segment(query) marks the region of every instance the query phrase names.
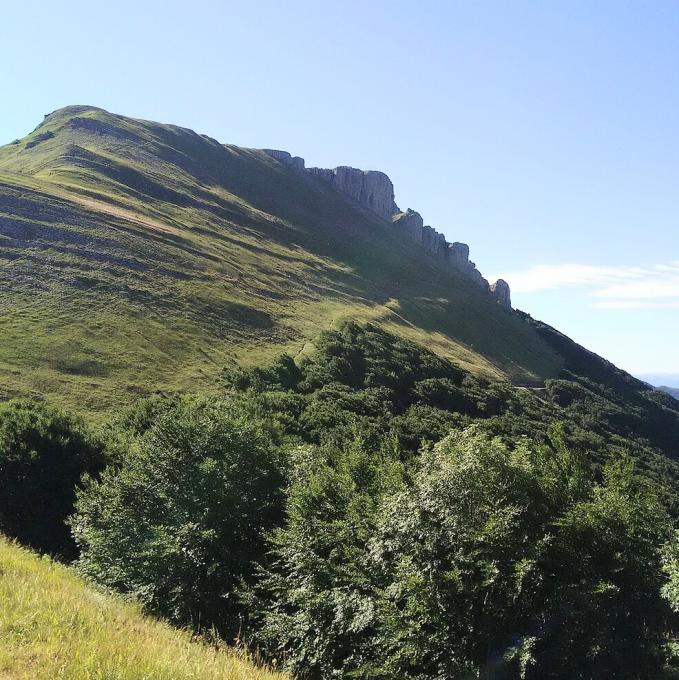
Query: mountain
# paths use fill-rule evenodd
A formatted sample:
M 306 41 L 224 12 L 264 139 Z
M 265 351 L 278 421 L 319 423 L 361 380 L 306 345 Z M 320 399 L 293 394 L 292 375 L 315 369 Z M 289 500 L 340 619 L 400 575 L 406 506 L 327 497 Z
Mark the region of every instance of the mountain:
M 675 374 L 670 374 L 655 373 L 651 374 L 642 374 L 638 376 L 638 378 L 655 387 L 659 390 L 668 394 L 676 399 L 679 399 L 679 375 Z
M 169 625 L 144 617 L 137 606 L 92 588 L 69 569 L 19 547 L 0 536 L 0 595 L 3 605 L 0 615 L 0 667 L 5 678 L 48 680 L 56 677 L 71 678 L 113 677 L 123 680 L 135 680 L 141 678 L 191 678 L 197 680 L 220 678 L 227 680 L 282 680 L 285 676 L 258 669 L 247 660 L 227 651 L 192 642 L 189 632 L 172 629 Z
M 487 282 L 463 243 L 450 243 L 414 209 L 401 209 L 388 175 L 349 167 L 311 168 L 287 151 L 230 146 L 189 130 L 77 106 L 50 113 L 30 135 L 0 149 L 0 397 L 35 396 L 1 403 L 0 423 L 0 530 L 41 550 L 76 556 L 77 572 L 173 623 L 251 644 L 258 654 L 301 677 L 658 677 L 674 663 L 665 643 L 676 631 L 679 550 L 669 537 L 679 511 L 679 402 L 512 306 L 508 282 Z M 200 647 L 84 585 L 74 574 L 0 541 L 0 595 L 9 615 L 0 644 L 0 674 L 139 677 L 201 677 L 206 653 L 227 669 L 218 676 L 258 677 L 256 669 Z M 78 489 L 84 471 L 95 477 Z
M 70 106 L 49 114 L 31 134 L 0 149 L 0 377 L 0 396 L 37 395 L 58 401 L 93 416 L 151 391 L 211 388 L 225 366 L 262 364 L 285 351 L 296 357 L 309 351 L 317 334 L 343 320 L 378 323 L 384 329 L 428 347 L 478 376 L 536 388 L 568 371 L 616 389 L 645 392 L 649 387 L 581 348 L 560 333 L 511 308 L 509 285 L 501 280 L 490 286 L 470 260 L 467 244 L 449 243 L 414 210 L 400 210 L 392 183 L 384 173 L 341 166 L 334 169 L 305 168 L 304 160 L 283 151 L 251 149 L 226 144 L 184 128 L 128 118 L 89 106 Z
M 647 374 L 642 374 L 637 377 L 656 387 L 667 386 L 674 388 L 679 388 L 679 374 L 667 373 L 651 373 Z
M 564 362 L 540 333 L 509 309 L 509 290 L 492 290 L 468 259 L 465 244 L 448 244 L 413 211 L 398 212 L 393 196 L 387 206 L 377 188 L 392 186 L 386 175 L 345 169 L 308 171 L 288 154 L 226 145 L 184 128 L 122 117 L 93 107 L 72 106 L 50 113 L 29 136 L 0 148 L 0 329 L 0 393 L 5 396 L 40 393 L 93 414 L 155 389 L 173 390 L 208 386 L 226 364 L 253 364 L 285 351 L 297 356 L 317 333 L 343 319 L 368 320 L 424 344 L 478 374 L 533 385 L 559 373 Z
M 663 391 L 667 393 L 671 396 L 676 399 L 679 399 L 679 388 L 664 386 L 660 385 L 658 389 Z

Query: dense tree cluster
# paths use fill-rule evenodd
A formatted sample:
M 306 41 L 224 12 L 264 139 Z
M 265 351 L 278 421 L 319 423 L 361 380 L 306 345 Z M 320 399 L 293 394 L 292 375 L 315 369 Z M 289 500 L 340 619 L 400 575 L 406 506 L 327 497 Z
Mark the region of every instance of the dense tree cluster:
M 624 381 L 611 385 L 566 372 L 539 389 L 518 388 L 477 378 L 426 350 L 374 327 L 348 323 L 319 337 L 314 352 L 297 361 L 285 355 L 268 367 L 225 370 L 218 395 L 156 395 L 114 415 L 95 438 L 82 422 L 46 405 L 21 400 L 0 406 L 0 530 L 38 548 L 77 559 L 77 568 L 97 582 L 140 599 L 148 609 L 181 625 L 247 641 L 266 658 L 301 678 L 469 678 L 498 679 L 671 677 L 679 655 L 674 643 L 679 609 L 678 467 L 672 458 L 679 418 L 677 402 Z
M 65 521 L 72 512 L 75 499 L 75 488 L 83 474 L 97 475 L 105 464 L 103 444 L 92 435 L 82 421 L 42 402 L 27 400 L 12 400 L 0 405 L 0 531 L 30 546 L 68 559 L 75 555 L 75 546 Z
M 284 660 L 299 677 L 454 678 L 616 678 L 657 677 L 665 663 L 661 642 L 672 614 L 661 594 L 665 582 L 658 548 L 669 536 L 670 519 L 650 484 L 634 476 L 630 458 L 615 458 L 605 466 L 603 478 L 597 483 L 586 461 L 557 443 L 555 447 L 535 447 L 525 441 L 512 448 L 473 429 L 451 434 L 405 467 L 383 453 L 374 455 L 355 445 L 313 463 L 303 461 L 291 485 L 286 524 L 273 535 L 274 555 L 259 584 L 259 633 L 271 654 Z
M 74 536 L 82 553 L 79 563 L 82 572 L 99 582 L 120 591 L 136 595 L 151 610 L 183 625 L 213 626 L 230 635 L 237 634 L 239 608 L 235 602 L 235 589 L 252 576 L 252 564 L 264 554 L 264 536 L 278 521 L 282 512 L 284 467 L 279 450 L 262 429 L 240 417 L 234 417 L 228 406 L 217 400 L 185 400 L 162 411 L 155 422 L 139 435 L 117 465 L 104 470 L 99 481 L 90 481 L 79 493 L 77 512 L 71 521 Z

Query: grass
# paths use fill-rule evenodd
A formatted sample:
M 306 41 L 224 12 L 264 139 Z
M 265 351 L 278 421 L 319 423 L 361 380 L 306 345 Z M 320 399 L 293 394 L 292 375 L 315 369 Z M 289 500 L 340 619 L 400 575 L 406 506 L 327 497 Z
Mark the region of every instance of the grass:
M 205 680 L 212 679 L 235 680 L 283 680 L 284 676 L 255 667 L 251 661 L 229 649 L 212 647 L 192 640 L 189 634 L 143 616 L 136 605 L 91 588 L 68 568 L 36 555 L 0 537 L 0 679 L 5 680 L 83 680 Z
M 473 372 L 533 384 L 560 371 L 562 360 L 529 325 L 495 304 L 464 279 L 440 267 L 387 224 L 362 211 L 320 181 L 279 164 L 261 151 L 223 145 L 181 128 L 125 118 L 89 107 L 71 107 L 55 112 L 22 141 L 0 148 L 0 351 L 0 395 L 37 394 L 56 399 L 95 418 L 108 409 L 150 391 L 208 388 L 224 365 L 264 361 L 283 351 L 298 354 L 319 331 L 343 319 L 373 320 L 388 326 L 390 330 L 427 345 Z

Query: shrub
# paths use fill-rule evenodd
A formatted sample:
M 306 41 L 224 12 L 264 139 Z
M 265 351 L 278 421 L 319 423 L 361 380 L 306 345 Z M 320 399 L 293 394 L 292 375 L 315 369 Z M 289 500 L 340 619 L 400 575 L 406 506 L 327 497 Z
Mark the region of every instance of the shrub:
M 272 561 L 257 585 L 253 606 L 256 611 L 256 641 L 269 655 L 285 665 L 295 677 L 322 680 L 327 678 L 368 677 L 359 673 L 369 663 L 374 652 L 372 634 L 375 621 L 374 586 L 366 547 L 375 529 L 375 510 L 377 499 L 399 479 L 400 466 L 390 462 L 384 451 L 369 451 L 359 439 L 344 448 L 304 448 L 292 471 L 292 483 L 288 499 L 286 527 L 276 531 L 271 539 Z
M 303 678 L 361 677 L 434 679 L 468 677 L 519 679 L 659 677 L 663 665 L 661 640 L 671 628 L 672 613 L 660 594 L 664 581 L 659 551 L 670 522 L 652 487 L 635 476 L 628 458 L 616 458 L 605 467 L 603 481 L 597 482 L 584 458 L 567 450 L 557 438 L 551 449 L 524 441 L 511 447 L 474 429 L 452 433 L 431 450 L 425 450 L 408 475 L 397 465 L 398 451 L 380 455 L 359 449 L 326 461 L 318 460 L 292 483 L 286 526 L 275 534 L 273 560 L 260 585 L 260 637 L 270 654 L 287 663 L 292 672 Z
M 468 673 L 510 678 L 614 677 L 619 678 L 659 677 L 662 661 L 658 645 L 668 621 L 669 610 L 660 595 L 663 579 L 658 551 L 670 523 L 652 488 L 635 476 L 629 458 L 613 459 L 606 467 L 602 483 L 596 483 L 585 461 L 557 443 L 556 451 L 523 443 L 512 449 L 473 431 L 452 434 L 421 459 L 411 485 L 383 504 L 370 551 L 384 585 L 379 589 L 379 622 L 376 640 L 386 677 L 453 678 Z
M 103 446 L 95 440 L 82 421 L 46 403 L 27 400 L 13 400 L 0 405 L 0 531 L 36 549 L 70 559 L 75 556 L 75 547 L 65 520 L 72 513 L 76 487 L 84 472 L 95 476 L 104 465 Z
M 253 563 L 263 555 L 265 533 L 277 523 L 281 514 L 283 477 L 281 453 L 258 423 L 233 416 L 226 402 L 199 400 L 178 402 L 172 408 L 160 410 L 157 421 L 139 437 L 117 467 L 105 470 L 99 482 L 93 481 L 78 494 L 77 511 L 72 521 L 74 535 L 82 553 L 78 563 L 80 570 L 102 584 L 138 596 L 148 609 L 179 623 L 196 627 L 215 626 L 227 636 L 237 633 L 241 611 L 235 592 L 240 584 L 252 580 Z

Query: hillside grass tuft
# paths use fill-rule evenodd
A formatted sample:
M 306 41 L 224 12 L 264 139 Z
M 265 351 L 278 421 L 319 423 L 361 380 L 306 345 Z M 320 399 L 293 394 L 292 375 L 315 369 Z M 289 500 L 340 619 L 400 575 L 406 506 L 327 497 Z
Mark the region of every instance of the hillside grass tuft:
M 93 589 L 68 568 L 17 546 L 0 536 L 0 679 L 15 680 L 164 680 L 282 680 L 285 676 L 259 669 L 247 658 L 231 650 L 193 641 L 190 634 L 144 616 L 137 605 Z

